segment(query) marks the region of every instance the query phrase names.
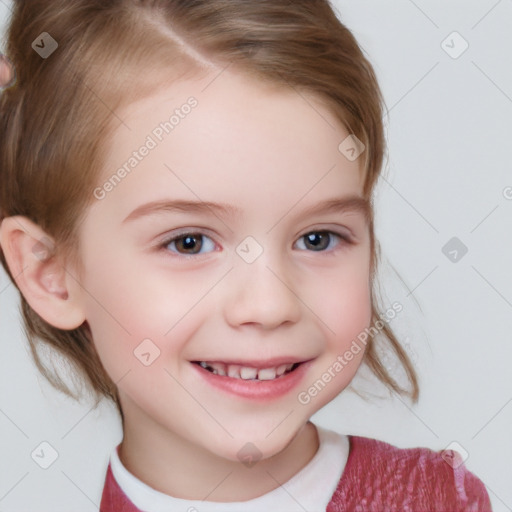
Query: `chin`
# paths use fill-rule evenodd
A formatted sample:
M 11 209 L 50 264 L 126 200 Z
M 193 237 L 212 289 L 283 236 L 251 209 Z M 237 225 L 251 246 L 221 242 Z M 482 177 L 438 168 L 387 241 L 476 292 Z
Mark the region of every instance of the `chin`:
M 209 449 L 217 455 L 227 460 L 234 462 L 241 462 L 249 467 L 258 461 L 268 459 L 274 457 L 287 448 L 298 434 L 293 431 L 278 428 L 269 435 L 265 429 L 261 429 L 257 435 L 248 433 L 245 435 L 239 433 L 234 438 L 224 439 L 216 446 L 209 445 Z M 299 433 L 304 427 L 303 425 L 299 430 Z

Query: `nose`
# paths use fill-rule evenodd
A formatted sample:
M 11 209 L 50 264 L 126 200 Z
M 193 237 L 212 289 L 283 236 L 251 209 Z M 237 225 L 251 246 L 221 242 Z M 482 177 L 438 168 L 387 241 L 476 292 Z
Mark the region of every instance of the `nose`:
M 302 302 L 294 288 L 290 270 L 286 271 L 282 258 L 272 258 L 264 254 L 250 264 L 240 260 L 235 263 L 235 267 L 228 277 L 226 285 L 229 288 L 224 306 L 224 313 L 227 323 L 233 327 L 252 324 L 266 330 L 274 329 L 285 323 L 293 324 L 299 320 Z

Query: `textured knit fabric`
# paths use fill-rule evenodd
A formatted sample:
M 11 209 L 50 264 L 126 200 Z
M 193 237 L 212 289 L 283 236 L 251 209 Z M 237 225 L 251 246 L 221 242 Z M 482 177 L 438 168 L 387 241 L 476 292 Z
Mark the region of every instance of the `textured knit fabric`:
M 349 436 L 350 450 L 346 465 L 337 487 L 325 512 L 491 512 L 491 507 L 488 494 L 483 484 L 477 477 L 467 470 L 456 452 L 436 452 L 427 448 L 398 448 L 378 440 L 356 436 Z M 144 512 L 134 506 L 123 492 L 115 480 L 109 463 L 99 512 Z M 307 512 L 324 512 L 323 508 Z
M 492 510 L 485 486 L 477 477 L 466 469 L 459 454 L 453 451 L 438 452 L 425 448 L 408 448 L 400 449 L 381 441 L 363 437 L 349 436 L 351 447 L 346 467 L 338 486 L 327 508 L 327 512 L 488 512 Z

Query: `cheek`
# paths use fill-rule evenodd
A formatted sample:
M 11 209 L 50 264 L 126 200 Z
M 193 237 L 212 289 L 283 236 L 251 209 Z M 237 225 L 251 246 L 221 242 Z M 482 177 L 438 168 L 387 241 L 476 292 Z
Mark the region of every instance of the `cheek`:
M 207 280 L 184 273 L 174 273 L 171 280 L 162 279 L 162 273 L 146 273 L 133 271 L 134 266 L 130 259 L 106 250 L 110 257 L 91 259 L 88 263 L 89 267 L 94 269 L 82 283 L 87 292 L 85 296 L 86 304 L 86 316 L 93 336 L 95 347 L 106 370 L 113 380 L 117 380 L 130 369 L 139 369 L 142 362 L 151 362 L 153 368 L 160 366 L 171 368 L 185 346 L 185 341 L 193 335 L 194 325 L 193 320 L 201 309 L 200 300 L 211 286 Z
M 371 295 L 367 283 L 363 280 L 362 282 L 334 290 L 331 292 L 330 296 L 325 298 L 325 303 L 323 309 L 323 319 L 330 329 L 331 338 L 333 335 L 341 344 L 345 341 L 347 337 L 354 337 L 367 327 L 371 320 Z
M 88 268 L 95 270 L 89 272 L 83 282 L 83 286 L 87 291 L 85 298 L 86 315 L 92 334 L 96 349 L 105 368 L 113 380 L 119 379 L 136 362 L 134 350 L 145 339 L 163 335 L 163 321 L 157 322 L 158 310 L 154 305 L 159 303 L 145 293 L 140 274 L 133 271 L 125 261 L 109 247 L 102 251 L 105 256 L 100 258 L 91 258 L 88 262 Z
M 371 296 L 367 275 L 352 275 L 331 283 L 327 292 L 318 298 L 320 317 L 319 325 L 324 334 L 324 350 L 322 355 L 319 359 L 312 377 L 297 396 L 298 402 L 305 407 L 308 415 L 312 415 L 334 399 L 350 384 L 361 364 L 364 356 L 366 346 L 358 340 L 358 336 L 371 324 Z
M 364 264 L 370 261 L 362 254 L 355 255 L 354 264 L 344 266 L 339 272 L 330 274 L 329 279 L 322 279 L 309 285 L 316 292 L 311 296 L 315 305 L 313 310 L 319 319 L 318 324 L 324 335 L 324 350 L 316 368 L 314 378 L 310 381 L 311 388 L 302 390 L 304 395 L 299 396 L 299 402 L 312 408 L 310 412 L 314 413 L 333 399 L 350 384 L 363 360 L 366 346 L 359 341 L 358 337 L 371 323 L 371 294 L 369 268 Z
M 317 305 L 315 312 L 324 323 L 324 327 L 327 339 L 339 346 L 340 350 L 371 323 L 371 294 L 369 268 L 369 257 L 358 252 L 353 255 L 354 264 L 347 263 L 339 272 L 329 274 L 325 279 L 319 280 L 317 285 L 310 284 L 315 291 L 314 301 Z

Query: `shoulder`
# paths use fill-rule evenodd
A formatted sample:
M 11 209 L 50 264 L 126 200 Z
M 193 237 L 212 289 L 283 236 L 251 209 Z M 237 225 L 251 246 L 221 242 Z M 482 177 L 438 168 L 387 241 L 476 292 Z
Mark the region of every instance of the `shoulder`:
M 121 488 L 115 479 L 111 468 L 111 464 L 109 463 L 107 468 L 100 506 L 100 512 L 142 512 L 131 501 Z
M 483 483 L 465 467 L 459 453 L 451 451 L 435 451 L 428 448 L 399 448 L 380 440 L 357 436 L 349 436 L 350 450 L 345 469 L 327 510 L 331 512 L 339 512 L 347 510 L 374 511 L 402 511 L 417 512 L 427 510 L 458 512 L 487 512 L 491 510 L 488 494 Z

